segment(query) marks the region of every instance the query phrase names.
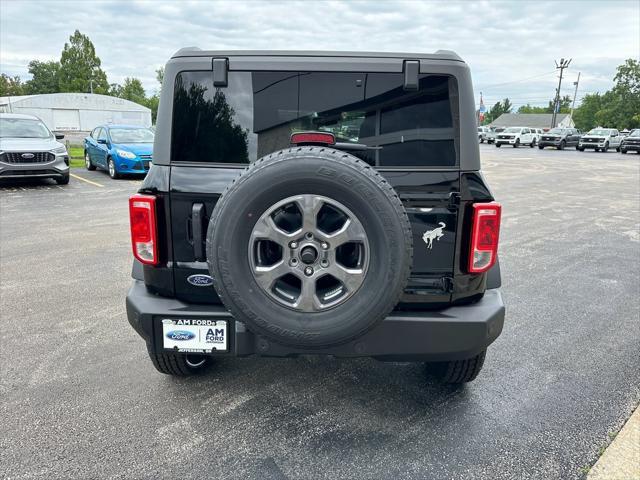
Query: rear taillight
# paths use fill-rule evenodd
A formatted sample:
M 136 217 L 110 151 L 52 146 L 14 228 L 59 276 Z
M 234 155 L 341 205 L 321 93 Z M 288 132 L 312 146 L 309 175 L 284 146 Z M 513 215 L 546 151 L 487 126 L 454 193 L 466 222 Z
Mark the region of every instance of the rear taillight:
M 501 216 L 501 205 L 497 203 L 477 203 L 473 205 L 473 219 L 468 269 L 469 273 L 481 273 L 490 269 L 496 263 Z
M 330 133 L 316 132 L 301 132 L 297 133 L 293 133 L 290 138 L 290 143 L 295 145 L 304 144 L 310 144 L 333 145 L 336 143 L 334 135 Z
M 156 197 L 148 195 L 135 194 L 129 198 L 130 224 L 132 245 L 134 257 L 144 264 L 155 265 L 158 263 L 157 230 L 156 219 Z

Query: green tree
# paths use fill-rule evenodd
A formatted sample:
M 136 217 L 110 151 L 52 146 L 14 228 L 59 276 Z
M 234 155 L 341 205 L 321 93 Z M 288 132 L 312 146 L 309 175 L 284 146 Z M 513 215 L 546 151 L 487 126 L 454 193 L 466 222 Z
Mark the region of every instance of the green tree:
M 92 87 L 94 93 L 100 93 L 105 94 L 109 92 L 109 85 L 105 72 L 100 68 L 101 62 L 95 51 L 95 48 L 88 36 L 81 34 L 77 29 L 69 39 L 69 43 L 65 43 L 60 62 L 61 65 L 59 79 L 60 92 L 90 92 Z
M 595 114 L 602 109 L 603 99 L 599 93 L 594 94 L 587 94 L 583 99 L 579 108 L 574 111 L 573 120 L 576 127 L 582 131 L 588 131 L 597 126 Z
M 549 104 L 545 107 L 535 106 L 531 106 L 530 104 L 524 105 L 518 108 L 517 113 L 524 114 L 542 114 L 546 113 L 551 114 L 554 110 L 554 98 L 547 103 Z M 571 96 L 566 95 L 560 98 L 560 106 L 559 113 L 569 113 L 571 108 L 572 100 Z
M 135 78 L 131 78 L 127 77 L 122 85 L 119 97 L 132 101 L 139 104 L 144 105 L 147 99 L 145 91 L 140 80 Z
M 4 74 L 0 74 L 0 96 L 15 96 L 24 95 L 25 93 L 24 85 L 21 81 L 20 77 L 18 76 L 11 77 L 3 73 Z
M 60 63 L 56 61 L 45 61 L 34 60 L 29 63 L 28 70 L 32 76 L 31 80 L 26 82 L 26 91 L 30 94 L 41 94 L 56 93 L 60 91 L 59 85 Z
M 156 73 L 156 78 L 160 85 L 161 88 L 163 83 L 164 77 L 164 67 L 160 67 L 155 71 Z
M 509 99 L 505 98 L 503 101 L 499 101 L 494 104 L 488 112 L 483 123 L 486 124 L 490 123 L 494 121 L 501 115 L 504 113 L 510 113 L 513 107 L 513 106 Z
M 640 62 L 629 58 L 624 64 L 620 65 L 614 78 L 615 86 L 603 94 L 586 95 L 581 104 L 574 114 L 574 121 L 579 128 L 588 129 L 599 126 L 621 129 L 640 127 Z
M 532 114 L 549 113 L 548 111 L 548 107 L 532 106 L 529 104 L 525 104 L 527 105 L 520 106 L 517 111 L 517 113 L 522 114 Z

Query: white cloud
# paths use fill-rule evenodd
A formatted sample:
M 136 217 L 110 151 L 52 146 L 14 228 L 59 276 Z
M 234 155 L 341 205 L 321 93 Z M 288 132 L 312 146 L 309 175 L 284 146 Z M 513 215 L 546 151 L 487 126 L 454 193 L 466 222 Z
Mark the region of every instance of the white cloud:
M 178 48 L 195 45 L 207 49 L 300 49 L 429 52 L 441 49 L 453 49 L 471 65 L 477 91 L 483 90 L 488 104 L 508 95 L 516 103 L 545 103 L 553 94 L 557 82 L 553 61 L 562 57 L 574 58 L 562 93 L 572 94 L 572 80 L 582 71 L 579 97 L 586 92 L 603 91 L 610 87 L 615 68 L 627 58 L 640 58 L 640 3 L 636 1 L 584 2 L 571 1 L 535 2 L 402 1 L 250 2 L 164 2 L 160 1 L 114 2 L 0 2 L 0 68 L 3 72 L 27 77 L 27 63 L 33 59 L 56 59 L 73 30 L 78 29 L 91 37 L 111 82 L 121 82 L 127 76 L 139 77 L 150 92 L 157 87 L 154 70 L 163 64 Z M 516 80 L 537 76 L 526 82 Z

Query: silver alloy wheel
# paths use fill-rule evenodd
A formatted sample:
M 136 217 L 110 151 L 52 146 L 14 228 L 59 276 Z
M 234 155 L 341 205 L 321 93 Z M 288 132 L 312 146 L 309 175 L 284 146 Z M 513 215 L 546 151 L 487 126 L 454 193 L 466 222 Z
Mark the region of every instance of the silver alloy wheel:
M 91 165 L 90 157 L 89 156 L 88 152 L 85 152 L 85 164 L 87 169 L 89 169 Z
M 250 237 L 248 253 L 253 276 L 257 283 L 268 295 L 279 303 L 295 310 L 305 312 L 317 312 L 343 303 L 357 291 L 365 279 L 369 262 L 369 244 L 363 225 L 355 215 L 344 205 L 327 197 L 309 194 L 290 197 L 278 202 L 266 210 L 256 223 Z
M 109 159 L 108 164 L 109 173 L 111 177 L 114 177 L 115 175 L 115 165 L 113 159 Z

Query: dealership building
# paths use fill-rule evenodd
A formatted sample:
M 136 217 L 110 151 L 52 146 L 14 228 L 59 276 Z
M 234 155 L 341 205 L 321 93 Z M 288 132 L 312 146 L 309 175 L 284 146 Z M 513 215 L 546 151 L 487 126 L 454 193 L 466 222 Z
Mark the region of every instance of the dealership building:
M 76 93 L 56 93 L 48 94 L 4 97 L 0 97 L 0 112 L 28 114 L 35 115 L 42 119 L 51 131 L 65 132 L 70 137 L 83 135 L 102 124 L 119 124 L 136 125 L 148 127 L 152 125 L 151 116 L 151 110 L 144 106 L 121 98 L 98 94 Z

